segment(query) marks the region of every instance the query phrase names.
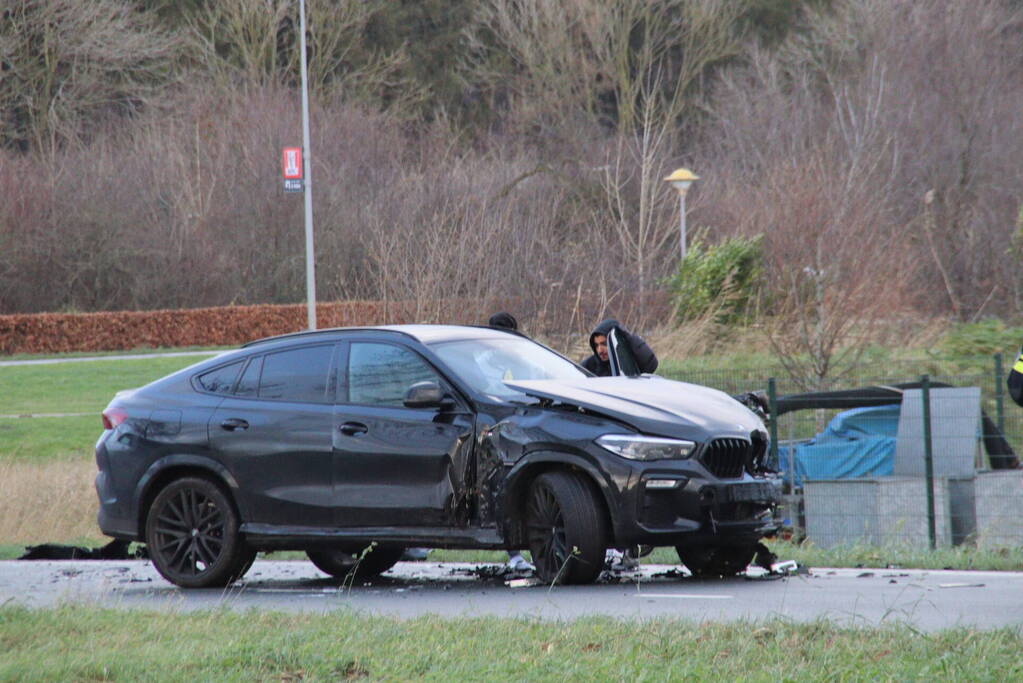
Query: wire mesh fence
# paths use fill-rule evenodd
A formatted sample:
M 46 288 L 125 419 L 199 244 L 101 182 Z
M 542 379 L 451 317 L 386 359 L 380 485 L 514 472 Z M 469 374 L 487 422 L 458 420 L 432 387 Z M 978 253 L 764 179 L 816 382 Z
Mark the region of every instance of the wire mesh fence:
M 966 544 L 989 548 L 1023 546 L 1023 474 L 1017 455 L 1023 452 L 1023 409 L 1010 402 L 1005 391 L 1007 360 L 1000 355 L 969 359 L 921 359 L 865 364 L 836 379 L 794 377 L 779 366 L 739 371 L 674 371 L 668 377 L 705 385 L 733 394 L 762 389 L 771 396 L 772 462 L 781 479 L 785 496 L 784 516 L 793 533 L 823 547 L 857 544 L 925 548 L 947 547 Z

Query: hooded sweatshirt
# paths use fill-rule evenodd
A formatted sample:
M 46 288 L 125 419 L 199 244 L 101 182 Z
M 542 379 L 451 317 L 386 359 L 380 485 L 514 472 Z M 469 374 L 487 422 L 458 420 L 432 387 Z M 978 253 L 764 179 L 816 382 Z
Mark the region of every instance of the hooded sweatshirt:
M 644 373 L 653 373 L 658 366 L 658 361 L 653 351 L 645 341 L 637 335 L 630 333 L 616 319 L 606 319 L 597 325 L 590 334 L 589 343 L 594 354 L 582 361 L 582 366 L 597 376 L 611 376 L 610 360 L 602 361 L 596 352 L 595 337 L 599 335 L 606 337 L 613 328 L 617 328 L 630 346 L 640 371 Z

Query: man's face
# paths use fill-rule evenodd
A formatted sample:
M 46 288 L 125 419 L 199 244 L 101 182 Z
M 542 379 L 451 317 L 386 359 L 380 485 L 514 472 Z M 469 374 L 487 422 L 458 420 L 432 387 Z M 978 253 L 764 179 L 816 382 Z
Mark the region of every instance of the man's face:
M 602 362 L 608 362 L 608 349 L 606 336 L 602 335 L 596 335 L 593 340 L 596 348 L 596 353 Z

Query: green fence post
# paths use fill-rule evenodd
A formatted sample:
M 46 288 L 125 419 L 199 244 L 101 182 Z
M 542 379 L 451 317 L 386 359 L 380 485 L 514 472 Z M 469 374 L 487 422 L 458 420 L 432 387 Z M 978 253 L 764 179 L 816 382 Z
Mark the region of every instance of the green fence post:
M 923 418 L 925 471 L 926 481 L 928 530 L 930 549 L 936 550 L 936 524 L 934 506 L 934 485 L 931 424 L 930 413 L 930 376 L 926 374 L 921 377 L 921 383 Z
M 770 461 L 778 466 L 778 423 L 777 403 L 776 380 L 772 376 L 768 381 L 769 419 L 770 441 Z
M 1000 433 L 1003 437 L 1005 433 L 1004 412 L 1004 397 L 1005 385 L 1003 371 L 1003 358 L 1001 353 L 994 354 L 995 372 L 995 385 L 996 413 L 997 425 Z

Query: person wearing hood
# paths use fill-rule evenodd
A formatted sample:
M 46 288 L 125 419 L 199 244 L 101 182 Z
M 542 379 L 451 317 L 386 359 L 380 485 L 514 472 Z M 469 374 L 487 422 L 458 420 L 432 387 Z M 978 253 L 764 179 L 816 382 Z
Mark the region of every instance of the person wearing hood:
M 582 361 L 581 365 L 595 375 L 602 377 L 611 376 L 612 371 L 608 353 L 608 336 L 615 328 L 629 345 L 641 373 L 652 373 L 658 368 L 658 360 L 654 352 L 642 338 L 630 332 L 615 319 L 606 319 L 598 324 L 590 334 L 589 341 L 593 354 Z M 630 548 L 624 552 L 609 548 L 605 559 L 606 567 L 612 571 L 636 571 L 639 566 L 639 559 Z
M 516 319 L 512 314 L 505 312 L 499 312 L 490 316 L 487 325 L 495 328 L 518 332 L 518 324 Z
M 597 376 L 610 376 L 612 372 L 608 352 L 608 343 L 607 338 L 612 329 L 617 328 L 621 334 L 630 346 L 640 371 L 644 373 L 652 373 L 658 368 L 658 360 L 654 352 L 642 338 L 635 334 L 631 333 L 615 319 L 606 319 L 598 324 L 590 334 L 589 341 L 593 354 L 581 362 L 582 366 Z

